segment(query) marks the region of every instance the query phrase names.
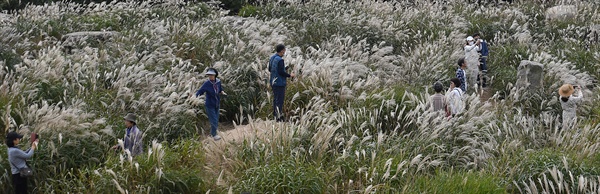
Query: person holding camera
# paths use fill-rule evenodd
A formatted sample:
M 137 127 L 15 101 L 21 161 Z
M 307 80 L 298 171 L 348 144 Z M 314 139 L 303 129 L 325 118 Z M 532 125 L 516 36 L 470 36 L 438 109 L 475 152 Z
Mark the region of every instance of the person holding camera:
M 16 194 L 24 194 L 28 193 L 27 189 L 27 176 L 32 176 L 31 175 L 31 171 L 27 164 L 26 165 L 26 160 L 32 157 L 37 146 L 38 142 L 37 137 L 31 144 L 31 148 L 25 151 L 19 149 L 18 145 L 23 136 L 15 132 L 9 132 L 6 137 L 6 144 L 8 148 L 8 160 L 10 164 L 12 177 L 13 188 Z M 23 173 L 21 172 L 29 170 L 29 175 Z
M 558 92 L 560 96 L 559 100 L 561 104 L 563 110 L 562 114 L 563 124 L 562 128 L 565 129 L 568 127 L 573 127 L 577 122 L 577 118 L 576 114 L 577 108 L 577 104 L 583 99 L 583 94 L 580 86 L 574 86 L 570 84 L 565 84 L 560 87 Z M 575 95 L 572 94 L 575 93 Z
M 468 72 L 469 78 L 468 85 L 475 89 L 476 92 L 478 89 L 478 83 L 477 85 L 479 74 L 479 66 L 480 68 L 479 60 L 479 56 L 478 51 L 480 51 L 481 50 L 479 46 L 480 42 L 475 40 L 472 36 L 468 36 L 466 40 L 466 44 L 464 46 L 465 55 L 465 59 L 469 73 Z M 467 91 L 462 91 L 465 92 Z
M 223 90 L 220 79 L 218 79 L 218 71 L 214 68 L 209 68 L 205 74 L 208 78 L 201 87 L 196 93 L 196 97 L 204 94 L 206 95 L 205 102 L 205 109 L 210 123 L 211 129 L 210 133 L 214 140 L 217 141 L 221 139 L 221 138 L 217 133 L 219 117 L 220 104 L 221 96 L 225 96 L 227 95 Z

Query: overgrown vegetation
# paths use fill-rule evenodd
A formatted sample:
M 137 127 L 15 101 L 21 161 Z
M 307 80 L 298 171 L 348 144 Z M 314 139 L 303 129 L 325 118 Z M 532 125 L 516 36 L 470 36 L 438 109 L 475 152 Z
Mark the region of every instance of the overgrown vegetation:
M 24 135 L 34 131 L 41 135 L 40 148 L 30 162 L 35 171 L 35 193 L 256 193 L 564 193 L 596 193 L 600 177 L 598 149 L 598 83 L 600 54 L 588 36 L 591 26 L 600 22 L 597 2 L 561 1 L 578 9 L 575 17 L 551 21 L 544 11 L 554 5 L 523 1 L 512 4 L 471 5 L 459 0 L 435 1 L 244 1 L 232 0 L 215 4 L 181 1 L 110 2 L 85 4 L 53 2 L 43 6 L 29 5 L 14 13 L 0 15 L 0 66 L 0 135 L 16 129 Z M 446 118 L 428 109 L 432 83 L 439 80 L 446 86 L 455 73 L 457 59 L 464 56 L 463 45 L 465 37 L 479 31 L 490 45 L 489 69 L 491 98 L 482 98 L 476 93 L 464 95 L 466 110 L 457 118 Z M 217 142 L 204 138 L 208 129 L 203 107 L 204 98 L 192 96 L 204 80 L 203 72 L 209 67 L 217 68 L 228 96 L 221 103 L 221 123 L 234 123 L 237 129 L 221 128 L 223 140 Z M 272 95 L 268 84 L 268 59 L 277 43 L 287 44 L 286 64 L 299 76 L 288 81 L 285 114 L 290 122 L 272 123 Z M 560 121 L 561 110 L 556 91 L 564 82 L 584 86 L 585 102 L 579 106 L 580 124 L 562 129 Z M 136 158 L 110 149 L 124 134 L 122 117 L 129 112 L 138 113 L 138 125 L 145 133 L 145 152 Z M 518 66 L 523 59 L 542 63 L 545 69 L 542 89 L 514 88 Z M 79 41 L 70 54 L 64 51 L 62 37 L 68 33 L 87 30 L 119 32 L 113 38 L 98 40 L 90 38 Z M 6 153 L 0 151 L 0 192 L 12 193 Z

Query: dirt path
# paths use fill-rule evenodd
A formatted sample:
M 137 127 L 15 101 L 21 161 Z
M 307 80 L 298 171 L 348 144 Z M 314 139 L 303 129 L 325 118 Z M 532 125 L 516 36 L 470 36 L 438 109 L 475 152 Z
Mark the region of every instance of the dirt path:
M 215 142 L 212 138 L 206 137 L 200 140 L 204 145 L 206 169 L 212 175 L 216 178 L 216 184 L 220 186 L 229 186 L 231 181 L 236 181 L 234 180 L 227 180 L 222 177 L 231 177 L 239 167 L 245 165 L 246 161 L 237 161 L 232 158 L 238 157 L 233 155 L 235 155 L 240 147 L 238 145 L 243 143 L 245 140 L 252 141 L 257 138 L 261 138 L 272 133 L 274 128 L 281 128 L 276 125 L 285 125 L 285 123 L 279 123 L 269 120 L 252 120 L 246 125 L 241 125 L 235 126 L 232 124 L 225 124 L 221 125 L 219 135 L 223 138 L 220 140 Z

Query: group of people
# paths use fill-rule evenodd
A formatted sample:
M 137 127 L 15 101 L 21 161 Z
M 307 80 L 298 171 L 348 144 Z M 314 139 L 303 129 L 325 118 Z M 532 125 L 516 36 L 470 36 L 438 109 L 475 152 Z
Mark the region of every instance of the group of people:
M 466 76 L 470 74 L 468 83 L 473 86 L 476 91 L 480 87 L 487 87 L 487 77 L 486 77 L 488 69 L 487 64 L 487 60 L 489 53 L 487 42 L 481 38 L 480 34 L 477 33 L 472 36 L 468 36 L 466 39 L 466 42 L 464 46 L 465 56 L 465 67 L 461 68 L 459 63 L 459 70 L 462 69 L 462 75 L 465 80 L 464 82 L 463 92 L 466 92 L 467 85 Z M 467 74 L 465 70 L 469 70 Z M 457 78 L 458 76 L 458 70 L 457 72 Z
M 467 37 L 465 47 L 465 58 L 458 59 L 456 77 L 451 79 L 446 95 L 442 94 L 443 88 L 442 82 L 436 82 L 433 86 L 435 94 L 430 97 L 431 111 L 445 111 L 447 117 L 455 117 L 465 109 L 462 97 L 467 90 L 470 83 L 476 85 L 481 84 L 482 88 L 486 86 L 486 80 L 479 76 L 479 72 L 487 73 L 487 58 L 488 54 L 487 43 L 480 38 L 479 34 Z M 283 108 L 287 83 L 287 78 L 295 78 L 295 73 L 288 73 L 283 59 L 286 49 L 284 45 L 278 44 L 275 49 L 276 53 L 269 58 L 268 68 L 270 72 L 269 84 L 273 93 L 273 117 L 278 123 L 285 120 Z M 214 68 L 208 68 L 205 74 L 207 78 L 194 96 L 205 95 L 205 109 L 210 125 L 210 135 L 216 142 L 222 138 L 217 134 L 218 129 L 219 113 L 221 98 L 227 95 L 223 90 L 221 82 L 218 78 L 218 71 Z M 27 177 L 22 175 L 22 170 L 29 168 L 25 161 L 32 157 L 37 146 L 39 140 L 32 141 L 31 148 L 25 151 L 19 149 L 18 145 L 23 136 L 15 132 L 9 132 L 6 137 L 6 144 L 8 148 L 8 160 L 11 166 L 14 193 L 27 193 Z M 114 145 L 112 149 L 122 149 L 133 156 L 143 153 L 143 133 L 137 126 L 137 116 L 133 113 L 128 113 L 123 119 L 126 127 L 122 145 Z M 559 88 L 560 101 L 563 109 L 563 127 L 575 125 L 576 119 L 576 105 L 583 97 L 581 87 L 566 84 Z M 466 79 L 470 73 L 470 82 Z M 476 57 L 477 61 L 472 60 Z
M 449 89 L 444 96 L 442 93 L 443 89 L 443 84 L 439 82 L 436 82 L 433 87 L 436 93 L 432 96 L 430 100 L 433 105 L 429 107 L 434 111 L 444 110 L 447 117 L 454 116 L 461 113 L 464 108 L 464 104 L 462 100 L 462 95 L 467 92 L 468 86 L 471 85 L 476 89 L 480 86 L 485 87 L 487 86 L 487 80 L 485 76 L 488 70 L 487 65 L 487 59 L 489 52 L 487 42 L 480 38 L 480 34 L 477 33 L 472 36 L 467 36 L 465 46 L 464 44 L 465 57 L 461 58 L 457 61 L 457 66 L 456 77 L 451 79 Z

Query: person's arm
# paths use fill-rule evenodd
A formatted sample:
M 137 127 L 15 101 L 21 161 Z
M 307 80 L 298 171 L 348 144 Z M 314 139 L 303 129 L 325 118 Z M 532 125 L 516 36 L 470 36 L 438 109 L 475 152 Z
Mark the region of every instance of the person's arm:
M 133 155 L 138 155 L 142 153 L 143 151 L 143 134 L 138 128 L 138 133 L 136 134 L 135 139 L 134 151 Z
M 199 95 L 203 95 L 206 91 L 205 86 L 206 83 L 204 83 L 201 87 L 196 93 L 195 96 L 198 97 Z
M 219 83 L 218 87 L 219 87 L 220 94 L 223 95 L 227 95 L 224 91 L 222 87 L 222 83 Z
M 277 65 L 278 65 L 277 70 L 279 75 L 281 75 L 285 77 L 290 77 L 291 75 L 286 72 L 285 69 L 284 61 L 282 60 L 280 60 Z
M 11 155 L 17 158 L 26 159 L 28 159 L 32 157 L 34 153 L 35 148 L 33 145 L 31 150 L 30 148 L 27 152 L 26 152 L 19 149 L 13 149 L 12 153 Z
M 578 102 L 582 100 L 583 96 L 583 94 L 580 88 L 579 88 L 575 90 L 577 91 L 576 92 L 577 96 L 573 96 L 573 94 L 570 98 L 570 100 L 572 100 L 577 103 Z

